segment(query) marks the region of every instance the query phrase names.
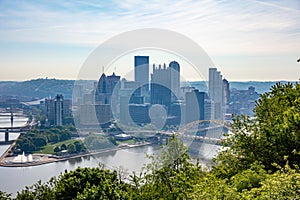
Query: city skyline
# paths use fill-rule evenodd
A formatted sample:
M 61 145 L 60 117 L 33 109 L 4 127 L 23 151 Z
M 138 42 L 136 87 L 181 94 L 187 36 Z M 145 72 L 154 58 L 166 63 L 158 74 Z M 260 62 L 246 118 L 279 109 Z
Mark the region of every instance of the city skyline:
M 294 81 L 299 80 L 299 73 L 300 67 L 298 62 L 300 49 L 298 44 L 300 40 L 299 30 L 300 24 L 300 1 L 261 1 L 247 0 L 243 4 L 235 2 L 209 1 L 200 2 L 183 0 L 175 3 L 171 1 L 157 2 L 147 2 L 147 6 L 141 7 L 146 2 L 127 0 L 122 2 L 114 1 L 107 1 L 100 4 L 92 1 L 85 2 L 81 1 L 67 1 L 63 3 L 50 1 L 36 2 L 22 2 L 0 1 L 0 49 L 1 71 L 0 80 L 26 80 L 40 78 L 76 79 L 79 70 L 82 64 L 91 52 L 104 41 L 118 34 L 131 30 L 151 27 L 171 30 L 187 36 L 199 44 L 213 60 L 215 66 L 230 80 L 234 81 L 263 80 L 261 81 L 286 80 Z M 129 67 L 133 66 L 133 61 L 122 63 Z M 101 70 L 101 62 L 99 64 L 99 75 Z

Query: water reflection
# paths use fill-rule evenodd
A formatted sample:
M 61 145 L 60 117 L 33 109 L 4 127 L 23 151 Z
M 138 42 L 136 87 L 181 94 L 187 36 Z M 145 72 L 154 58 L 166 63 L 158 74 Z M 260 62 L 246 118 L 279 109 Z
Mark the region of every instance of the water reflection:
M 83 158 L 79 157 L 80 158 L 75 158 L 68 160 L 68 161 L 71 166 L 75 166 L 77 164 L 81 163 L 83 160 Z

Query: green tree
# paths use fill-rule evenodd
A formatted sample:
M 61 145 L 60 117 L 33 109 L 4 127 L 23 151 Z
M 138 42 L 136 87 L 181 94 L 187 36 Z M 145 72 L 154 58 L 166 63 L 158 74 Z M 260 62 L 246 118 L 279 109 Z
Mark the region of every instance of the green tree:
M 57 146 L 52 150 L 56 153 L 58 153 L 60 150 L 61 149 Z
M 83 142 L 77 141 L 74 142 L 75 147 L 75 151 L 78 153 L 83 151 L 84 149 L 84 145 L 81 143 Z
M 45 183 L 44 184 L 39 181 L 33 185 L 28 187 L 27 185 L 22 191 L 17 193 L 17 197 L 14 199 L 19 200 L 33 200 L 37 199 L 44 200 L 56 199 L 55 196 L 55 192 L 53 189 L 54 186 L 56 182 L 57 181 L 53 178 L 51 178 L 50 181 L 49 181 Z
M 49 144 L 51 142 L 52 143 L 56 143 L 60 141 L 60 138 L 58 134 L 51 133 L 47 133 L 47 137 Z
M 67 150 L 67 148 L 66 144 L 63 143 L 60 148 L 62 150 Z
M 38 136 L 39 137 L 34 137 L 33 140 L 33 144 L 37 147 L 41 147 L 47 145 L 47 138 L 46 137 Z
M 203 174 L 198 162 L 193 165 L 187 151 L 188 150 L 181 141 L 174 134 L 170 139 L 167 145 L 158 156 L 152 155 L 148 157 L 152 160 L 150 164 L 146 165 L 144 175 L 139 177 L 134 174 L 131 178 L 137 191 L 137 195 L 136 199 L 142 198 L 143 199 L 157 199 L 161 198 L 168 199 L 186 199 L 188 194 L 193 190 L 193 185 L 195 185 L 197 181 Z M 137 182 L 139 179 L 141 182 Z
M 18 149 L 20 149 L 22 153 L 23 150 L 26 153 L 31 153 L 36 150 L 36 146 L 32 143 L 32 141 L 31 137 L 27 138 L 26 137 L 22 137 L 18 139 L 15 147 L 13 148 Z
M 0 199 L 3 200 L 10 200 L 11 198 L 11 194 L 8 194 L 5 192 L 0 191 Z
M 102 168 L 77 168 L 76 170 L 64 174 L 60 176 L 58 181 L 55 187 L 56 199 L 89 199 L 128 199 L 127 195 L 127 191 L 131 191 L 129 185 L 123 182 L 118 180 L 117 172 L 115 171 L 111 172 Z
M 242 170 L 248 169 L 251 165 L 253 163 L 257 161 L 264 165 L 266 170 L 270 170 L 274 173 L 278 168 L 276 165 L 283 167 L 288 162 L 292 168 L 299 164 L 300 156 L 300 83 L 290 84 L 292 83 L 282 84 L 278 83 L 272 87 L 270 92 L 264 93 L 256 103 L 255 112 L 255 117 L 252 119 L 246 116 L 236 116 L 233 120 L 232 128 L 233 135 L 229 135 L 225 142 L 230 148 L 219 154 L 217 160 L 218 165 L 215 169 L 220 176 L 225 177 L 230 177 Z
M 108 136 L 98 135 L 91 133 L 93 134 L 90 134 L 85 138 L 84 143 L 86 146 L 86 148 L 95 150 L 96 149 L 102 149 L 114 147 L 114 144 L 111 143 Z
M 62 132 L 61 130 L 60 137 L 60 141 L 64 141 L 70 139 L 71 139 L 72 135 L 71 131 L 67 130 L 63 130 Z
M 71 154 L 76 152 L 76 148 L 74 144 L 69 144 L 67 147 L 68 154 L 69 152 Z
M 267 175 L 265 179 L 260 184 L 262 185 L 258 188 L 253 188 L 252 190 L 248 191 L 243 191 L 242 196 L 242 198 L 251 199 L 299 199 L 300 193 L 300 175 L 299 170 L 294 170 L 289 167 L 290 166 L 284 166 L 286 167 L 279 169 L 276 173 Z

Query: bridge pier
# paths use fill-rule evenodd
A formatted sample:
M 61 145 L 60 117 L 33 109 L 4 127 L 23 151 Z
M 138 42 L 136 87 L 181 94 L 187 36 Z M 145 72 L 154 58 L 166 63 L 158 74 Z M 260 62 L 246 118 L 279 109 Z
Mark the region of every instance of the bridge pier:
M 11 115 L 10 119 L 11 123 L 11 127 L 13 127 L 14 116 L 12 111 L 11 110 Z
M 5 142 L 8 142 L 9 140 L 9 131 L 10 130 L 6 129 L 5 134 Z

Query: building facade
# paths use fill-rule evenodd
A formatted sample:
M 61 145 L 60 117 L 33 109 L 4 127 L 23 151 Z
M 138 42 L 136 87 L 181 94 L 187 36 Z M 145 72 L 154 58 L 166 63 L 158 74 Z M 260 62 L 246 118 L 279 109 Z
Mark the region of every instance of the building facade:
M 111 98 L 114 91 L 115 87 L 119 87 L 118 81 L 119 83 L 120 79 L 120 76 L 116 76 L 114 72 L 111 76 L 107 76 L 103 73 L 100 78 L 98 82 L 98 83 L 95 96 L 95 103 L 98 104 L 111 104 Z M 118 90 L 117 88 L 116 93 Z
M 160 104 L 169 107 L 171 103 L 171 97 L 172 93 L 171 88 L 171 76 L 169 68 L 168 69 L 164 63 L 163 68 L 160 64 L 157 68 L 154 64 L 153 67 L 153 72 L 151 75 L 151 104 Z
M 241 114 L 251 116 L 255 115 L 254 114 L 253 110 L 255 107 L 255 101 L 259 99 L 259 94 L 256 92 L 254 87 L 253 86 L 249 86 L 247 90 L 243 90 L 231 89 L 231 95 L 230 102 L 228 110 L 229 113 L 234 114 Z
M 186 98 L 185 96 L 186 101 L 185 110 L 185 122 L 186 124 L 194 121 L 200 120 L 204 120 L 205 113 L 204 106 L 205 93 L 203 92 L 199 92 L 199 90 L 194 90 L 190 92 L 187 92 L 186 94 Z
M 141 88 L 141 95 L 145 97 L 148 96 L 149 90 L 149 56 L 135 56 L 134 59 L 134 81 L 138 83 L 140 83 L 139 84 Z
M 46 116 L 48 120 L 49 125 L 63 125 L 63 122 L 64 118 L 71 116 L 71 100 L 65 100 L 61 94 L 58 94 L 54 97 L 56 98 L 50 99 L 52 98 L 45 99 L 44 104 L 45 109 L 44 109 Z
M 217 68 L 209 68 L 209 88 L 208 93 L 209 91 L 209 97 L 211 101 L 211 107 L 213 111 L 212 114 L 211 119 L 214 120 L 223 120 L 224 118 L 225 113 L 224 110 L 224 93 L 222 76 L 220 72 L 221 71 L 217 71 Z
M 180 97 L 180 66 L 178 62 L 174 61 L 173 61 L 169 63 L 170 79 L 170 88 L 172 92 L 171 97 L 171 102 L 176 102 Z

